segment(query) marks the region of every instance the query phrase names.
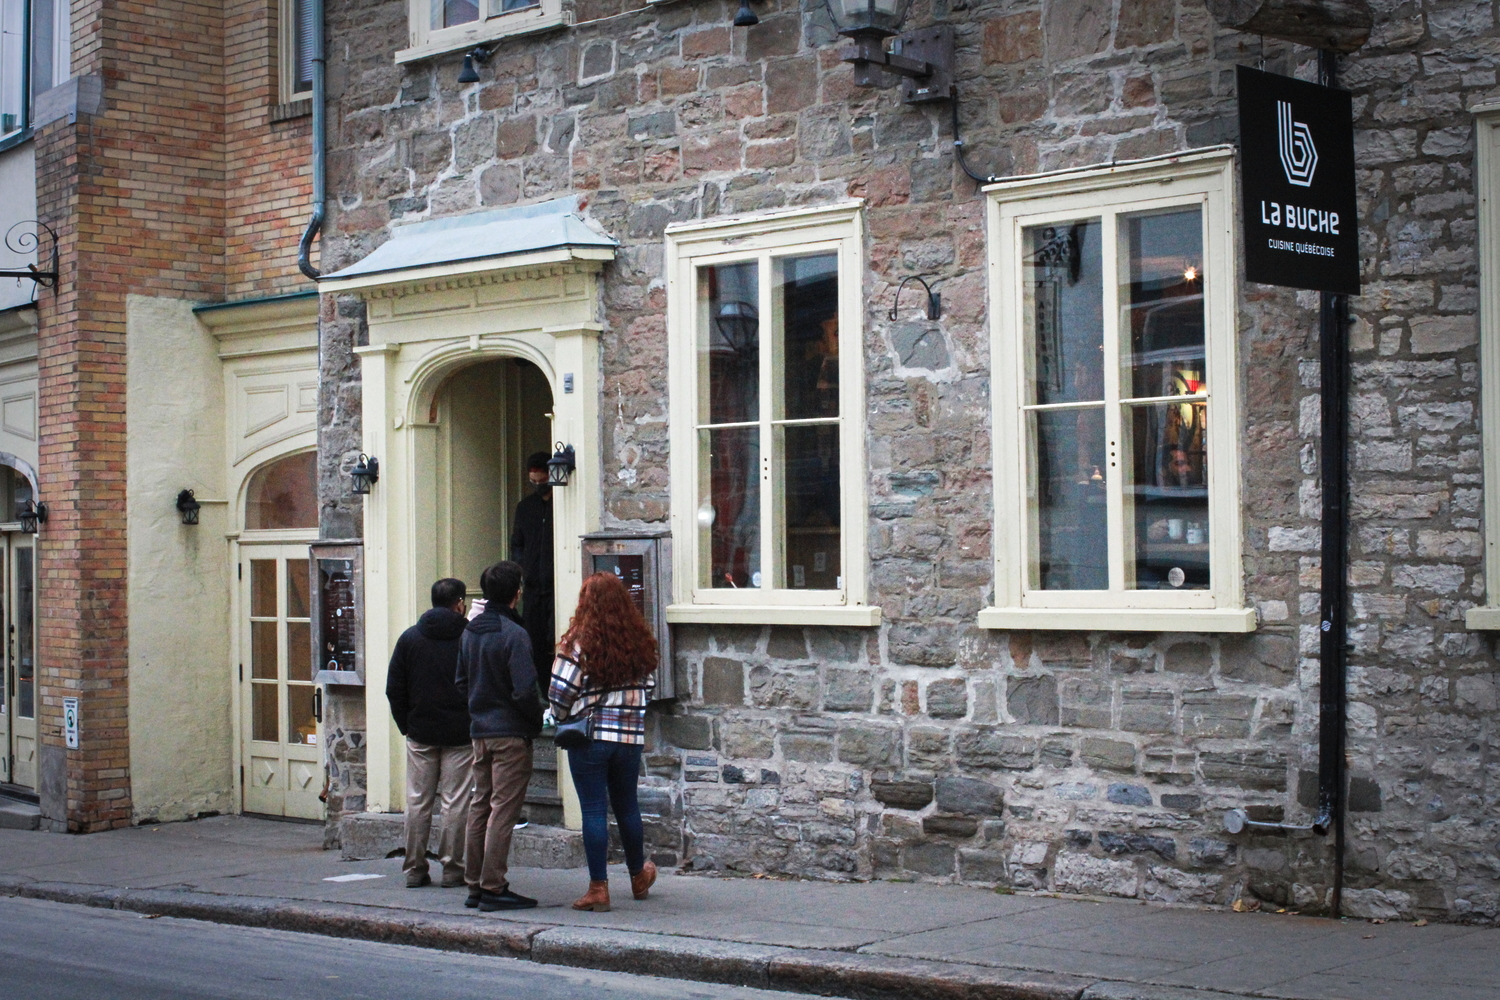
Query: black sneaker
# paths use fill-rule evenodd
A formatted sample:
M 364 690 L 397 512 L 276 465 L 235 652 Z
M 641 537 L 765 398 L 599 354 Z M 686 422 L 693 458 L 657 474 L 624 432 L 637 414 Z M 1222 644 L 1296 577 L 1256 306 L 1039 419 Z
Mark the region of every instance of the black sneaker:
M 476 887 L 471 887 L 464 904 L 467 908 L 475 908 L 479 906 L 482 895 L 482 890 Z
M 517 894 L 508 887 L 502 893 L 494 894 L 483 891 L 477 903 L 478 909 L 482 912 L 491 912 L 501 910 L 517 910 L 537 907 L 537 900 Z

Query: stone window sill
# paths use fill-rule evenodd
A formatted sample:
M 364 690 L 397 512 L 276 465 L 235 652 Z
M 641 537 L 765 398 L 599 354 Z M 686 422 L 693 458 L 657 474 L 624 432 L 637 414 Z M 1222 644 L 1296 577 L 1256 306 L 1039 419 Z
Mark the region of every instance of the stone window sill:
M 980 610 L 977 620 L 978 627 L 992 629 L 1014 629 L 1207 633 L 1246 633 L 1254 631 L 1257 623 L 1254 609 L 1092 609 L 1002 608 L 991 607 Z
M 877 606 L 858 605 L 852 606 L 828 606 L 714 605 L 674 604 L 666 608 L 667 621 L 671 624 L 752 624 L 874 627 L 881 623 L 881 609 Z
M 504 38 L 534 34 L 566 26 L 571 22 L 569 14 L 559 9 L 547 9 L 550 4 L 543 4 L 536 7 L 492 17 L 465 30 L 444 29 L 438 38 L 425 40 L 418 44 L 395 53 L 395 63 L 401 64 L 466 50 L 476 45 Z
M 309 97 L 299 97 L 285 103 L 272 105 L 269 108 L 269 122 L 273 124 L 298 118 L 310 116 L 312 112 L 311 101 Z
M 1483 606 L 1467 609 L 1465 616 L 1465 624 L 1468 629 L 1475 630 L 1500 630 L 1500 607 L 1492 606 Z

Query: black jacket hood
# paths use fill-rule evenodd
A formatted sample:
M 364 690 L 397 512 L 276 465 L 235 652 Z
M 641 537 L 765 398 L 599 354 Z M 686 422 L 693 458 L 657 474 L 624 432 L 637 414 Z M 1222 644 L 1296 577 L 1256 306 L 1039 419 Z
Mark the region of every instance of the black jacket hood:
M 434 607 L 430 609 L 421 616 L 417 624 L 425 637 L 435 640 L 452 640 L 460 638 L 468 623 L 465 617 L 450 609 Z

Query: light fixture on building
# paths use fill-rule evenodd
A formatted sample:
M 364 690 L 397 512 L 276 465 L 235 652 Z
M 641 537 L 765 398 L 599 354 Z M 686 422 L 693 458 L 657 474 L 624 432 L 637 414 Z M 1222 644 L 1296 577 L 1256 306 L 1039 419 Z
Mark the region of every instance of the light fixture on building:
M 21 532 L 29 534 L 37 533 L 39 524 L 47 522 L 48 516 L 48 509 L 46 503 L 40 503 L 32 499 L 17 502 L 16 511 L 16 516 L 21 525 Z
M 747 27 L 755 25 L 759 23 L 759 18 L 749 6 L 749 0 L 740 0 L 740 5 L 732 24 L 737 27 Z
M 728 301 L 720 306 L 714 320 L 715 325 L 724 341 L 735 354 L 742 357 L 754 357 L 758 346 L 758 311 L 753 304 L 741 301 Z
M 352 483 L 351 493 L 358 495 L 368 495 L 371 491 L 371 487 L 379 479 L 379 464 L 377 458 L 361 453 L 355 465 L 350 472 Z
M 953 36 L 951 27 L 942 25 L 898 35 L 911 0 L 830 0 L 829 8 L 840 34 L 853 39 L 854 46 L 842 53 L 843 60 L 855 66 L 854 83 L 863 87 L 877 86 L 885 82 L 885 73 L 904 77 L 903 100 L 907 103 L 919 103 L 950 98 L 953 86 Z M 888 51 L 885 41 L 893 38 Z
M 180 515 L 182 524 L 187 525 L 199 525 L 199 514 L 201 505 L 196 499 L 193 489 L 183 489 L 178 494 L 175 503 L 176 508 Z
M 548 482 L 551 487 L 566 487 L 569 482 L 569 477 L 576 467 L 575 460 L 575 451 L 572 445 L 565 445 L 560 441 L 555 444 L 554 454 L 548 462 Z
M 458 84 L 470 84 L 479 82 L 480 78 L 475 67 L 474 63 L 487 64 L 491 54 L 490 50 L 484 46 L 477 46 L 465 52 L 462 66 L 457 78 Z
M 941 303 L 940 294 L 932 290 L 923 277 L 919 276 L 909 276 L 901 280 L 896 291 L 892 306 L 888 315 L 889 321 L 896 321 L 898 317 L 898 307 L 901 293 L 908 282 L 914 281 L 921 284 L 926 293 L 925 310 L 926 320 L 935 321 L 941 317 Z

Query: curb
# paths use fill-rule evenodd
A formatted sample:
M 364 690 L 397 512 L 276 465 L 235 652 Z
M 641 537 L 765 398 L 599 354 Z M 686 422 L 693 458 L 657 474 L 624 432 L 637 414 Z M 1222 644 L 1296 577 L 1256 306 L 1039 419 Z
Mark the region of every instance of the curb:
M 759 945 L 660 934 L 549 924 L 533 924 L 463 915 L 437 915 L 355 904 L 323 903 L 279 897 L 226 896 L 192 891 L 142 890 L 59 882 L 33 882 L 0 875 L 0 895 L 244 926 L 529 960 L 546 964 L 864 1000 L 1245 1000 L 1244 995 L 1111 981 L 1060 974 L 846 952 Z

